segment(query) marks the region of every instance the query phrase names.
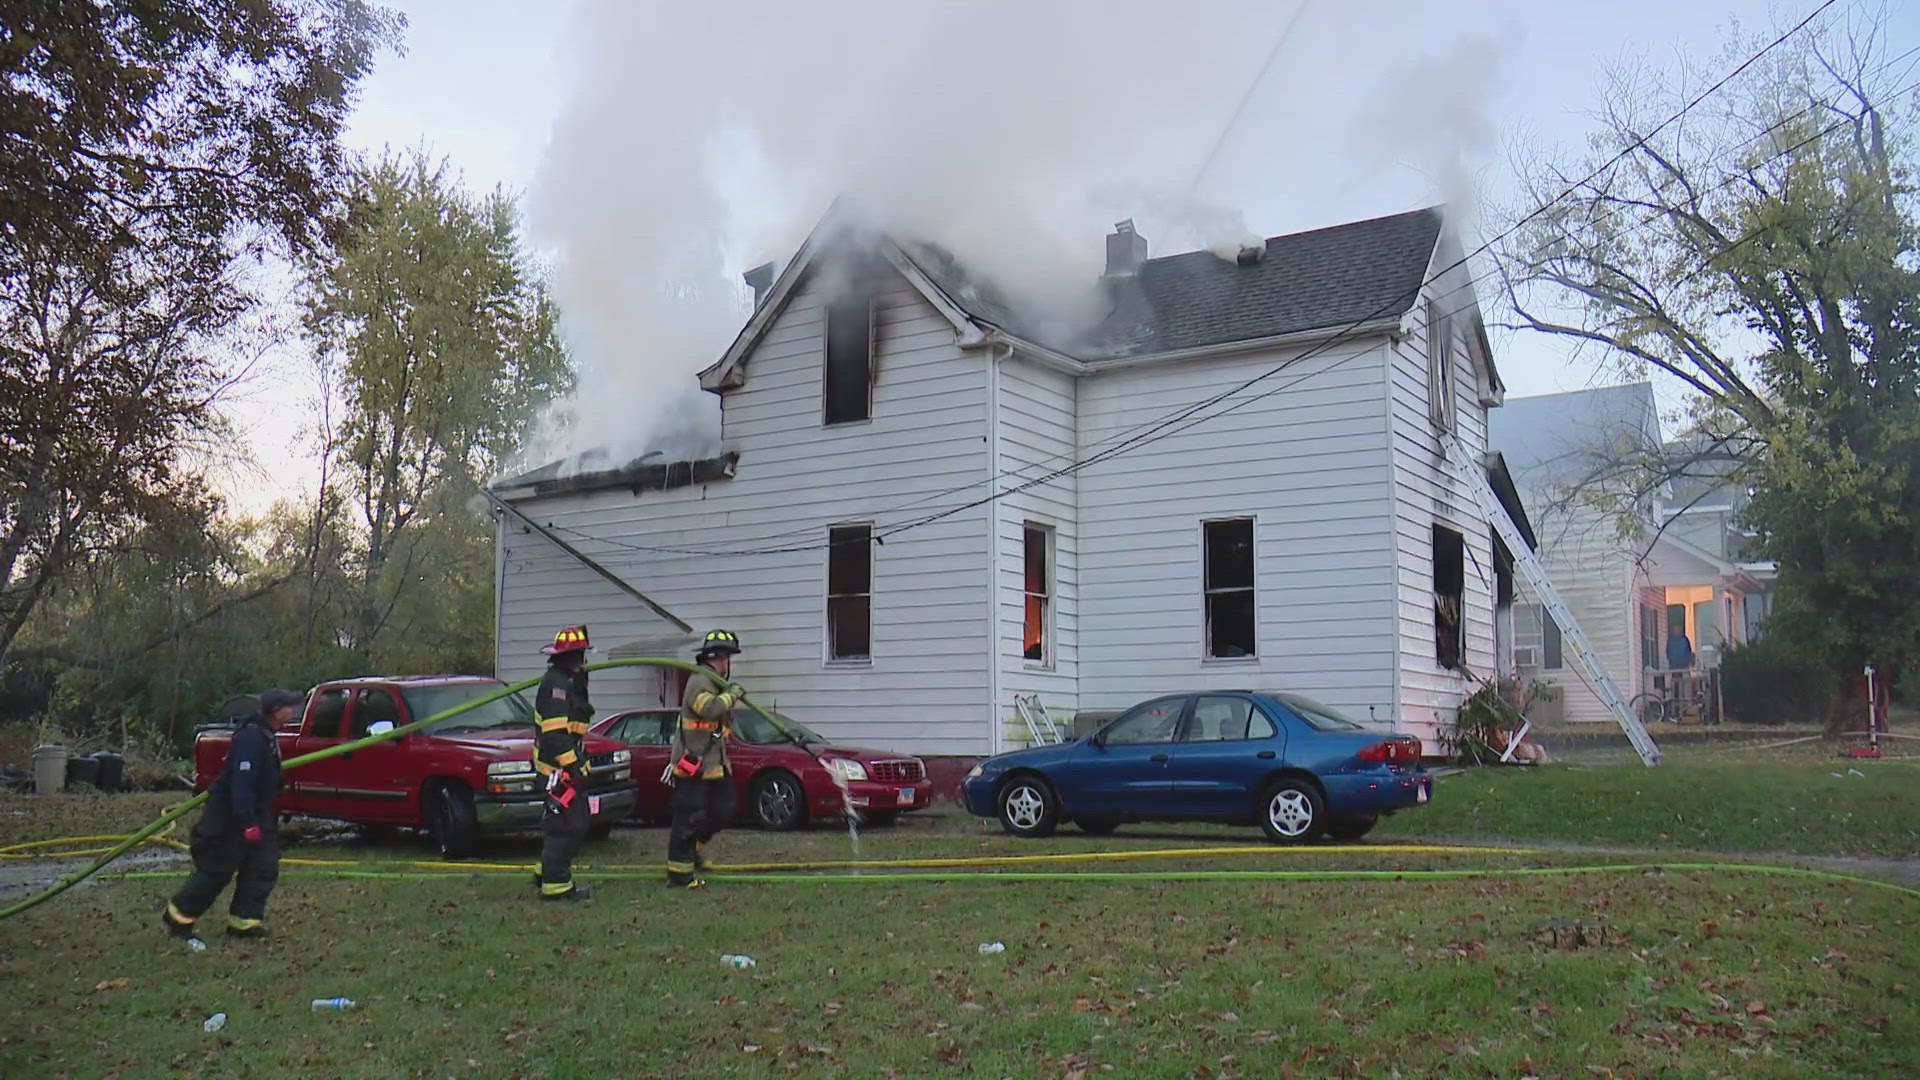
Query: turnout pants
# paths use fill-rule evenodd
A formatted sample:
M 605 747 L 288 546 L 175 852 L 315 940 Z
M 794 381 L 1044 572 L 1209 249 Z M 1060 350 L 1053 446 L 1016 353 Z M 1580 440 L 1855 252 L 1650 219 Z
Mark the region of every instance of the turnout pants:
M 243 835 L 243 826 L 225 803 L 208 802 L 190 834 L 190 853 L 195 868 L 171 902 L 171 913 L 180 922 L 193 922 L 212 906 L 229 881 L 234 881 L 229 907 L 229 924 L 243 930 L 260 924 L 264 917 L 267 901 L 277 881 L 280 857 L 277 818 L 270 808 L 259 816 L 264 838 L 259 845 L 248 844 Z
M 681 779 L 676 782 L 671 799 L 672 819 L 667 860 L 668 881 L 672 884 L 685 884 L 692 880 L 696 871 L 704 867 L 704 844 L 718 834 L 729 822 L 734 797 L 730 778 L 715 779 Z
M 591 824 L 589 800 L 584 790 L 578 790 L 570 807 L 555 813 L 557 801 L 547 798 L 543 826 L 544 837 L 541 861 L 541 888 L 545 895 L 565 894 L 574 887 L 571 878 L 571 863 L 579 851 Z

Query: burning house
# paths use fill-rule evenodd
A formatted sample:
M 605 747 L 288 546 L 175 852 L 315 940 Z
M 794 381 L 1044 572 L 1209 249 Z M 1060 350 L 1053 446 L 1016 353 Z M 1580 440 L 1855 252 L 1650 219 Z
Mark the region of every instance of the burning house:
M 697 377 L 720 401 L 722 454 L 701 460 L 552 465 L 498 482 L 498 672 L 513 679 L 537 672 L 540 646 L 560 624 L 587 622 L 602 655 L 687 655 L 697 634 L 714 625 L 737 631 L 746 647 L 733 673 L 759 697 L 832 738 L 931 756 L 980 757 L 1026 740 L 1015 699 L 1036 697 L 1058 721 L 1184 688 L 1286 688 L 1430 741 L 1476 684 L 1502 670 L 1510 569 L 1487 521 L 1440 461 L 1443 432 L 1484 454 L 1488 413 L 1504 395 L 1473 292 L 1437 207 L 1270 239 L 1229 258 L 1202 251 L 1154 258 L 1129 222 L 1110 234 L 1094 325 L 1063 332 L 934 248 L 894 237 L 862 240 L 823 223 L 780 272 L 750 272 L 757 306 L 729 348 Z M 673 700 L 675 683 L 649 668 L 596 675 L 594 700 L 605 710 Z

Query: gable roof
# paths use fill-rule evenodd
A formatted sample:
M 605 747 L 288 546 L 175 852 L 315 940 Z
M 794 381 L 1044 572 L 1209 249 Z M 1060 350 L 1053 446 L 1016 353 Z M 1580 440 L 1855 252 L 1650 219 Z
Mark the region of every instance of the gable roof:
M 1644 382 L 1537 396 L 1507 398 L 1502 408 L 1489 412 L 1489 446 L 1503 456 L 1519 488 L 1537 493 L 1553 486 L 1575 484 L 1594 475 L 1617 456 L 1623 444 L 1630 449 L 1657 452 L 1661 445 L 1652 385 Z
M 1428 208 L 1268 239 L 1259 262 L 1240 266 L 1203 250 L 1149 259 L 1134 274 L 1100 279 L 1108 309 L 1094 327 L 1073 335 L 1048 326 L 1039 313 L 1028 311 L 985 280 L 971 274 L 945 249 L 929 243 L 883 239 L 877 247 L 955 326 L 965 344 L 985 344 L 992 333 L 1084 363 L 1139 357 L 1254 341 L 1368 323 L 1395 323 L 1412 308 L 1439 246 L 1444 226 L 1440 207 Z M 740 384 L 740 367 L 827 242 L 832 211 L 784 270 L 743 331 L 719 361 L 699 374 L 703 388 L 716 391 Z

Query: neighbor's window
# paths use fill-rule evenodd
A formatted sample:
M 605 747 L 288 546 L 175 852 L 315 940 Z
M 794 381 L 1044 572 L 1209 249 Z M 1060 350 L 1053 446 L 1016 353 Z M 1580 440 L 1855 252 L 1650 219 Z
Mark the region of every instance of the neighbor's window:
M 837 527 L 830 530 L 828 564 L 827 630 L 828 658 L 832 660 L 865 660 L 871 657 L 871 527 L 865 524 Z
M 873 351 L 875 298 L 869 286 L 850 285 L 848 293 L 829 302 L 826 311 L 824 398 L 824 422 L 829 425 L 870 419 L 873 378 Z
M 1051 623 L 1053 529 L 1028 523 L 1024 529 L 1024 595 L 1023 654 L 1026 661 L 1048 666 L 1053 662 Z
M 1437 524 L 1432 526 L 1432 545 L 1434 620 L 1437 660 L 1443 668 L 1455 669 L 1461 666 L 1464 647 L 1464 608 L 1465 558 L 1464 537 L 1458 532 Z
M 1210 658 L 1250 658 L 1256 656 L 1256 611 L 1254 581 L 1254 521 L 1250 518 L 1207 521 L 1203 524 L 1206 655 Z
M 1427 301 L 1429 385 L 1429 401 L 1430 419 L 1441 430 L 1451 432 L 1455 426 L 1455 398 L 1452 325 L 1449 317 L 1438 300 Z

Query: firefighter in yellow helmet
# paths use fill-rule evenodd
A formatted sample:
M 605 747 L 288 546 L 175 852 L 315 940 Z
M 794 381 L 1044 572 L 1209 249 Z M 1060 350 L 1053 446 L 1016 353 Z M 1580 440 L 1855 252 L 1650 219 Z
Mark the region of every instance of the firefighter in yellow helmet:
M 681 711 L 663 779 L 674 787 L 671 799 L 672 819 L 667 858 L 667 884 L 671 887 L 698 888 L 706 884 L 699 874 L 708 869 L 704 846 L 727 824 L 735 800 L 725 746 L 732 727 L 732 713 L 737 695 L 726 689 L 731 657 L 742 651 L 737 636 L 726 630 L 712 630 L 706 635 L 694 660 L 705 670 L 693 672 L 687 680 Z
M 586 626 L 571 626 L 559 630 L 553 643 L 540 650 L 549 656 L 549 666 L 536 692 L 535 705 L 537 733 L 533 765 L 546 782 L 541 865 L 536 878 L 543 900 L 586 900 L 589 890 L 572 882 L 571 865 L 591 824 L 591 817 L 584 783 L 588 770 L 583 740 L 594 710 L 588 699 L 588 674 L 584 668 L 585 654 L 590 645 Z

